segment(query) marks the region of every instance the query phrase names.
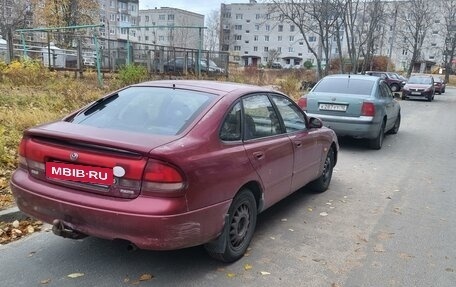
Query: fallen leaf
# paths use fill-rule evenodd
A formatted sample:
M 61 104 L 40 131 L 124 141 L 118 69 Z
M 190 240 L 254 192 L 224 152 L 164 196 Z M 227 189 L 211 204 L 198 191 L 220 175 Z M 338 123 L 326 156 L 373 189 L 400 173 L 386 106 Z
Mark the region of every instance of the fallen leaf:
M 34 256 L 35 253 L 36 255 L 36 251 L 33 251 L 29 253 L 28 257 L 30 257 Z
M 270 275 L 271 273 L 264 271 L 259 272 L 262 274 L 260 275 Z
M 275 237 L 270 237 L 270 239 L 275 240 Z
M 227 277 L 230 278 L 232 278 L 236 276 L 236 274 L 234 273 L 227 273 Z
M 252 269 L 253 267 L 253 266 L 249 264 L 245 264 L 244 267 L 244 268 L 246 271 Z
M 287 220 L 288 219 L 284 218 L 280 220 L 283 222 L 286 222 Z
M 295 230 L 293 229 L 289 229 L 289 231 L 293 232 Z
M 19 222 L 20 221 L 16 220 L 12 223 L 12 225 L 14 228 L 18 228 L 19 226 Z
M 332 203 L 331 202 L 327 202 L 326 205 L 332 205 Z
M 49 277 L 48 279 L 42 280 L 39 282 L 43 285 L 48 284 L 52 281 L 51 280 Z
M 152 279 L 154 277 L 150 274 L 144 274 L 140 276 L 139 281 L 148 281 Z
M 374 248 L 374 252 L 376 252 L 380 253 L 385 252 L 385 249 L 384 249 L 382 244 L 377 244 Z
M 328 213 L 326 212 L 321 212 L 320 215 L 321 216 L 326 217 L 324 216 L 328 216 Z
M 129 283 L 130 281 L 130 279 L 131 278 L 127 277 L 122 281 L 125 283 Z
M 76 278 L 81 277 L 85 275 L 84 273 L 73 273 L 68 275 L 67 276 L 67 277 L 75 279 L 73 278 Z
M 308 208 L 308 211 L 312 212 L 314 210 L 312 208 Z
M 30 233 L 28 234 L 34 233 L 35 230 L 33 226 L 29 225 L 28 227 L 27 225 L 27 233 Z

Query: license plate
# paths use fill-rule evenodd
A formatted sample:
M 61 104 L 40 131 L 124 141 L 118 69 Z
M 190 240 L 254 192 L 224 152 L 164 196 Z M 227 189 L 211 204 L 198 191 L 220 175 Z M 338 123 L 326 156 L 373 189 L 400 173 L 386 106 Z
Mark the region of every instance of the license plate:
M 412 95 L 421 95 L 421 92 L 411 92 Z
M 49 178 L 54 179 L 74 181 L 97 184 L 110 185 L 113 183 L 113 170 L 110 168 L 97 167 L 63 163 L 55 162 L 46 162 L 46 176 Z
M 346 111 L 347 107 L 347 105 L 329 104 L 319 104 L 319 110 L 339 111 Z

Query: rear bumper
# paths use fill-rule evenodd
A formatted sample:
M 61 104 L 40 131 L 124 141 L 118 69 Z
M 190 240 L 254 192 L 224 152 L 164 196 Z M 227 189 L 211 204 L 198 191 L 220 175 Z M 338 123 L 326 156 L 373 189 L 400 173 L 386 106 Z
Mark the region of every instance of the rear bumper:
M 47 184 L 30 177 L 26 171 L 18 169 L 13 175 L 10 184 L 18 206 L 21 211 L 45 222 L 52 223 L 54 219 L 59 219 L 68 227 L 87 235 L 108 239 L 121 239 L 129 241 L 142 249 L 161 250 L 168 250 L 184 248 L 203 244 L 215 238 L 221 233 L 227 211 L 231 202 L 230 200 L 200 209 L 187 212 L 164 214 L 147 213 L 147 205 L 152 212 L 157 204 L 170 208 L 176 205 L 176 198 L 158 198 L 141 197 L 131 200 L 106 197 L 73 191 L 57 186 Z
M 322 120 L 325 126 L 331 128 L 335 132 L 337 136 L 348 136 L 358 138 L 366 138 L 371 139 L 377 137 L 380 127 L 381 122 L 376 123 L 373 117 L 367 117 L 363 116 L 359 117 L 332 116 L 317 114 L 308 114 L 309 116 L 316 117 Z

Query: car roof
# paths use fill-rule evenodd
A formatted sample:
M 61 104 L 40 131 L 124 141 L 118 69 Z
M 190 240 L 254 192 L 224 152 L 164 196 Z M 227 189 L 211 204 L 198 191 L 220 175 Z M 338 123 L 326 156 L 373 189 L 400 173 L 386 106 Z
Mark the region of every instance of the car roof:
M 196 91 L 206 92 L 222 96 L 226 94 L 234 92 L 239 93 L 262 92 L 260 91 L 269 92 L 281 93 L 270 88 L 269 88 L 246 84 L 235 83 L 231 82 L 212 81 L 206 80 L 159 80 L 157 81 L 151 81 L 137 84 L 132 86 L 162 87 L 167 88 L 186 89 Z

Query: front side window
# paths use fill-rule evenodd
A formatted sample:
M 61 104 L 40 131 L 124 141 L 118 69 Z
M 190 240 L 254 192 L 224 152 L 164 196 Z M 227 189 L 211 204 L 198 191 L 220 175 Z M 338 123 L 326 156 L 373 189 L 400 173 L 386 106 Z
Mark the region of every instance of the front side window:
M 306 124 L 305 117 L 301 110 L 289 99 L 285 97 L 277 95 L 272 95 L 272 99 L 274 103 L 277 107 L 284 123 L 285 127 L 287 133 L 291 133 L 307 129 L 306 128 Z

